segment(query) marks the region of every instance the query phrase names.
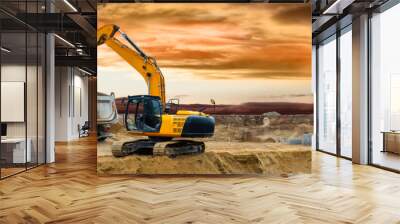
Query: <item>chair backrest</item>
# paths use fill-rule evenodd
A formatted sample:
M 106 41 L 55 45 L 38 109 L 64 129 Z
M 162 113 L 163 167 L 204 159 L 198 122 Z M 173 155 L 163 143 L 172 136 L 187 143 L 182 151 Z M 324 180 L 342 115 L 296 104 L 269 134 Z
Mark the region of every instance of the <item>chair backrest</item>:
M 89 129 L 90 127 L 90 125 L 89 121 L 85 121 L 84 126 L 83 124 L 82 129 Z

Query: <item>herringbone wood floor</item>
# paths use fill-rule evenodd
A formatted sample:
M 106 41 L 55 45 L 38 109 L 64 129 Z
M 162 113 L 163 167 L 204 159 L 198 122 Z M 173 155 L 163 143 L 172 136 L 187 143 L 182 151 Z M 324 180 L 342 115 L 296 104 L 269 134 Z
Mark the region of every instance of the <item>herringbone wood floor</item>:
M 177 223 L 400 223 L 400 175 L 370 167 L 353 165 L 348 161 L 316 152 L 313 156 L 313 174 L 284 177 L 252 177 L 246 176 L 224 177 L 201 177 L 197 176 L 175 177 L 132 177 L 128 176 L 98 177 L 96 173 L 96 141 L 87 139 L 80 142 L 57 145 L 57 163 L 40 167 L 10 178 L 0 181 L 0 223 Z

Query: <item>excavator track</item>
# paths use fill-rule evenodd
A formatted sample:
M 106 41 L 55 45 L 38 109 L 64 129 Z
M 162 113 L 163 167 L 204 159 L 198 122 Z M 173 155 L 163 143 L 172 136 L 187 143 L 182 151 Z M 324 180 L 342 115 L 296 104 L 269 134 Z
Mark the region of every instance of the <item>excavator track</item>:
M 187 155 L 200 154 L 205 151 L 205 146 L 204 142 L 201 142 L 189 140 L 182 140 L 160 141 L 156 141 L 149 139 L 142 139 L 134 141 L 125 142 L 121 145 L 113 145 L 112 154 L 116 157 L 122 157 L 130 155 L 143 155 L 166 156 L 173 158 L 182 155 Z
M 153 155 L 158 156 L 166 155 L 166 156 L 174 158 L 175 157 L 182 155 L 190 155 L 203 153 L 205 150 L 205 145 L 203 142 L 199 142 L 190 140 L 173 140 L 175 141 L 160 142 L 155 144 L 153 150 Z
M 145 155 L 152 155 L 152 153 L 155 142 L 148 139 L 140 139 L 142 140 L 137 140 L 133 141 L 125 142 L 121 145 L 116 144 L 112 146 L 112 154 L 116 157 L 122 157 L 134 154 Z

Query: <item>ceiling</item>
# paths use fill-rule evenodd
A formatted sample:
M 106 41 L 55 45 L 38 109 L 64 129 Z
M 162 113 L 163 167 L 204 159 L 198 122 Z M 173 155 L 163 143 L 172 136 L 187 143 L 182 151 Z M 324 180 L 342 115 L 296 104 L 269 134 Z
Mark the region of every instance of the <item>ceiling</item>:
M 316 44 L 330 36 L 334 34 L 338 30 L 342 29 L 352 23 L 352 18 L 358 16 L 363 13 L 366 13 L 375 9 L 388 1 L 389 0 L 312 0 L 312 24 L 313 40 L 313 44 Z
M 3 41 L 2 45 L 13 50 L 6 56 L 11 60 L 21 59 L 25 55 L 32 56 L 37 50 L 37 45 L 28 43 L 38 33 L 48 32 L 57 34 L 55 41 L 56 66 L 61 65 L 76 66 L 86 70 L 93 74 L 96 74 L 96 33 L 97 22 L 96 13 L 97 0 L 47 0 L 47 6 L 44 0 L 26 2 L 25 0 L 0 0 L 0 23 Z M 28 42 L 26 53 L 25 50 L 25 35 Z M 28 34 L 31 32 L 36 34 L 34 35 Z
M 224 2 L 233 2 L 242 3 L 255 2 L 276 3 L 306 3 L 310 1 L 308 0 L 98 0 L 99 3 L 124 3 L 145 2 L 156 2 L 165 3 L 169 2 L 178 3 L 176 2 L 185 3 L 189 3 L 198 2 L 203 3 Z

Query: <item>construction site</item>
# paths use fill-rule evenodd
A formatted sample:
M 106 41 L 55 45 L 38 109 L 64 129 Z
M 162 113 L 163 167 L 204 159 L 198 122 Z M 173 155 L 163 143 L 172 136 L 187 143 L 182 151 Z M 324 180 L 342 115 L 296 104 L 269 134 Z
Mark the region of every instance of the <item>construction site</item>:
M 111 94 L 99 93 L 97 111 L 98 151 L 97 170 L 99 174 L 248 174 L 287 175 L 295 173 L 308 173 L 311 168 L 311 153 L 310 148 L 313 129 L 313 107 L 309 84 L 309 66 L 300 65 L 293 69 L 297 76 L 304 75 L 305 81 L 297 81 L 284 72 L 288 77 L 281 78 L 280 85 L 288 90 L 267 91 L 265 86 L 251 92 L 245 90 L 233 92 L 224 86 L 229 86 L 232 90 L 236 84 L 227 81 L 221 85 L 216 84 L 215 77 L 208 75 L 218 73 L 219 68 L 214 68 L 212 64 L 230 60 L 232 65 L 227 66 L 225 73 L 226 78 L 248 83 L 255 83 L 258 78 L 255 73 L 260 72 L 259 65 L 279 63 L 263 53 L 253 58 L 261 64 L 257 65 L 240 56 L 251 52 L 243 49 L 247 47 L 256 51 L 260 44 L 250 39 L 220 34 L 212 35 L 220 32 L 219 27 L 213 27 L 203 36 L 195 35 L 202 27 L 194 26 L 184 32 L 174 25 L 180 16 L 174 15 L 168 17 L 168 10 L 176 10 L 178 15 L 185 12 L 186 8 L 172 5 L 162 6 L 142 5 L 138 6 L 126 5 L 127 8 L 146 11 L 147 16 L 153 13 L 166 12 L 166 21 L 156 24 L 162 32 L 170 29 L 187 38 L 165 33 L 166 37 L 176 42 L 163 43 L 163 39 L 145 35 L 140 26 L 127 25 L 123 19 L 103 19 L 108 17 L 107 10 L 113 10 L 114 4 L 101 5 L 97 34 L 97 42 L 100 57 L 99 64 L 101 69 L 110 68 L 99 77 L 99 90 L 112 90 Z M 206 47 L 213 48 L 214 43 L 204 42 L 208 37 L 230 46 L 236 37 L 240 39 L 236 44 L 242 46 L 233 52 L 221 52 L 221 58 L 209 60 L 201 56 L 213 54 L 221 49 L 202 50 Z M 181 71 L 194 77 L 172 87 L 168 84 L 170 79 L 176 79 L 177 72 L 170 73 L 170 69 L 180 65 L 187 67 Z M 123 74 L 116 65 L 119 63 L 132 76 L 141 78 L 130 85 L 122 85 L 123 79 L 115 80 L 106 78 Z M 262 82 L 272 86 L 278 71 L 271 72 L 271 65 L 262 70 Z M 225 5 L 220 7 L 208 6 L 213 11 L 224 9 L 229 11 L 228 15 L 241 12 L 241 8 Z M 197 82 L 203 82 L 214 86 L 220 90 L 213 94 L 200 87 Z M 252 25 L 243 24 L 239 21 L 231 21 L 240 24 L 243 35 L 253 30 Z M 201 16 L 194 21 L 185 15 L 184 21 L 190 23 L 208 22 L 206 18 Z M 168 65 L 167 61 L 176 60 L 178 52 L 182 52 L 181 61 Z M 143 23 L 154 25 L 154 20 L 144 19 Z M 201 68 L 191 69 L 193 63 L 202 64 Z M 189 7 L 193 10 L 205 10 L 197 5 Z M 208 68 L 207 74 L 192 75 Z M 245 77 L 237 76 L 244 70 L 249 74 Z M 286 87 L 287 82 L 292 83 L 296 90 Z M 306 16 L 307 6 L 299 9 Z M 266 11 L 259 10 L 255 13 L 264 16 Z M 138 84 L 142 84 L 146 91 L 142 92 Z M 263 26 L 263 35 L 267 34 L 267 28 Z M 161 45 L 161 52 L 153 46 Z M 311 52 L 311 48 L 305 48 L 300 50 Z M 235 55 L 230 59 L 225 58 L 230 54 Z M 181 46 L 183 42 L 188 42 L 187 46 Z M 225 26 L 232 24 L 220 22 Z M 124 96 L 122 92 L 127 92 L 128 96 Z M 203 103 L 209 96 L 208 103 Z M 191 100 L 186 97 L 193 95 Z
M 142 138 L 134 135 L 125 130 L 123 123 L 122 115 L 119 116 L 119 121 L 111 126 L 112 137 L 98 144 L 98 163 L 97 170 L 100 175 L 115 174 L 253 174 L 276 175 L 287 175 L 297 173 L 308 173 L 311 169 L 311 153 L 310 149 L 311 139 L 311 133 L 313 129 L 313 114 L 297 115 L 281 115 L 276 112 L 259 115 L 214 115 L 216 122 L 214 137 L 204 139 L 206 148 L 204 153 L 193 155 L 183 155 L 172 158 L 165 156 L 141 155 L 130 155 L 122 158 L 114 157 L 112 153 L 112 145 L 129 140 Z

